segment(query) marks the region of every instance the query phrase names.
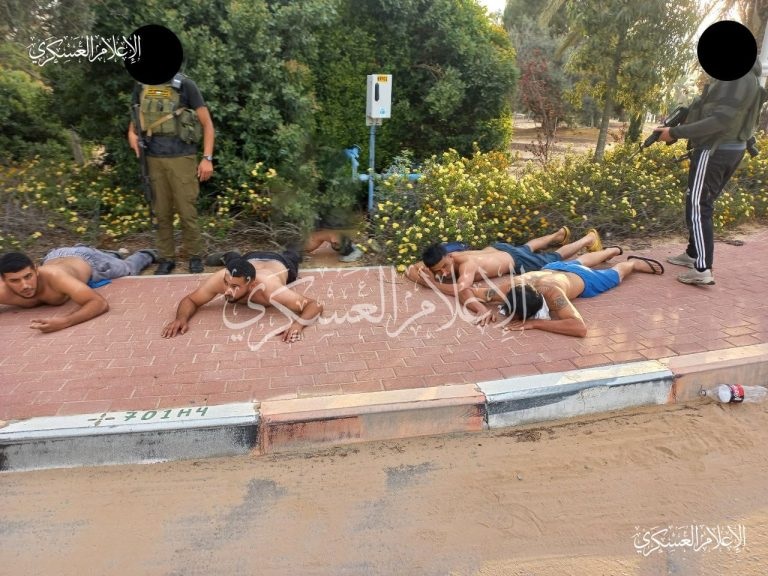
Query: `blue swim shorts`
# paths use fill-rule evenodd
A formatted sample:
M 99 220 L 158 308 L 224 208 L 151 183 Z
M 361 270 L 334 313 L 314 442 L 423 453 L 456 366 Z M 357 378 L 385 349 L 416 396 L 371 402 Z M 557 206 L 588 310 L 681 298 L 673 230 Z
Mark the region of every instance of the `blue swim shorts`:
M 596 296 L 617 286 L 620 282 L 620 277 L 616 270 L 610 269 L 594 270 L 583 265 L 577 260 L 573 261 L 561 261 L 545 265 L 542 270 L 555 270 L 572 273 L 577 275 L 583 280 L 585 287 L 580 297 L 587 298 Z

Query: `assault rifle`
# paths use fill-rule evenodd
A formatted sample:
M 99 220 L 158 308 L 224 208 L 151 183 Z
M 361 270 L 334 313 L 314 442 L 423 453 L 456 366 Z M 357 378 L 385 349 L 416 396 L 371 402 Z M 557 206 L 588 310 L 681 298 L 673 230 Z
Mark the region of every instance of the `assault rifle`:
M 684 122 L 687 116 L 689 109 L 684 106 L 677 106 L 664 120 L 662 124 L 665 127 L 674 127 Z M 658 141 L 661 133 L 659 130 L 654 130 L 651 135 L 646 138 L 644 142 L 640 145 L 639 149 L 630 155 L 627 159 L 628 160 L 632 158 L 646 148 Z
M 141 123 L 140 104 L 134 104 L 132 108 L 134 127 L 137 131 L 140 166 L 140 176 L 142 189 L 145 200 L 149 206 L 150 218 L 154 227 L 155 221 L 153 210 L 154 195 L 149 174 L 146 156 L 146 144 Z

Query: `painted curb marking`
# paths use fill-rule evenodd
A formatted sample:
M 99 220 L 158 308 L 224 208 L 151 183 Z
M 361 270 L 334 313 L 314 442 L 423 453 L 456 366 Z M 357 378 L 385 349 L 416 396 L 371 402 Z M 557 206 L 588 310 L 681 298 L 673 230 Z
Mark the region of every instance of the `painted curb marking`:
M 211 406 L 196 406 L 157 410 L 109 412 L 69 416 L 35 418 L 11 423 L 0 431 L 0 471 L 23 470 L 94 465 L 156 462 L 179 459 L 224 456 L 248 453 L 258 442 L 258 430 L 259 416 L 252 402 Z

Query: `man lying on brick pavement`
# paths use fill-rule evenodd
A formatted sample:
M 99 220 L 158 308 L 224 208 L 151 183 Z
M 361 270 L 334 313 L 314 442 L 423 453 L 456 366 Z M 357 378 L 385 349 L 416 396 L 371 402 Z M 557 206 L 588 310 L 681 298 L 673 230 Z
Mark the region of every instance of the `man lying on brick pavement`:
M 555 233 L 531 240 L 521 247 L 505 243 L 495 243 L 481 250 L 462 250 L 449 252 L 444 246 L 439 244 L 431 246 L 423 252 L 423 262 L 411 266 L 406 272 L 406 277 L 419 284 L 434 288 L 448 295 L 458 295 L 459 301 L 480 318 L 480 323 L 484 325 L 495 318 L 485 305 L 470 297 L 473 283 L 490 278 L 539 270 L 546 264 L 571 258 L 584 248 L 591 252 L 603 249 L 598 232 L 592 228 L 579 240 L 569 243 L 570 231 L 566 226 Z M 561 248 L 551 252 L 541 251 L 553 244 L 560 244 Z
M 499 302 L 498 312 L 511 319 L 504 329 L 508 331 L 514 330 L 537 329 L 570 336 L 585 337 L 587 333 L 586 323 L 571 301 L 579 297 L 586 298 L 596 296 L 617 286 L 633 272 L 663 274 L 664 267 L 655 260 L 638 256 L 629 256 L 626 261 L 618 263 L 609 269 L 595 270 L 591 268 L 622 253 L 621 248 L 612 247 L 600 251 L 584 255 L 573 261 L 548 263 L 540 271 L 528 272 L 511 278 L 494 287 L 476 287 L 471 290 L 476 298 L 488 304 Z
M 186 333 L 189 327 L 189 321 L 199 308 L 221 294 L 229 303 L 244 302 L 266 307 L 274 306 L 284 311 L 288 311 L 294 319 L 291 324 L 282 334 L 284 342 L 294 342 L 301 339 L 303 329 L 317 320 L 323 309 L 319 303 L 290 289 L 287 285 L 296 280 L 301 256 L 293 250 L 287 250 L 281 254 L 274 252 L 251 252 L 242 256 L 236 252 L 229 252 L 219 255 L 208 256 L 207 263 L 213 258 L 219 258 L 226 266 L 208 277 L 199 288 L 182 298 L 178 305 L 175 319 L 166 323 L 162 331 L 162 337 L 169 338 Z
M 44 305 L 60 305 L 72 300 L 81 307 L 67 315 L 32 319 L 30 327 L 45 333 L 57 331 L 91 319 L 104 313 L 109 309 L 107 301 L 92 289 L 119 277 L 138 274 L 157 259 L 154 250 L 140 250 L 123 260 L 114 253 L 102 251 L 88 246 L 79 245 L 54 249 L 46 255 L 41 266 L 37 267 L 27 255 L 19 252 L 6 253 L 0 257 L 0 304 L 29 308 Z

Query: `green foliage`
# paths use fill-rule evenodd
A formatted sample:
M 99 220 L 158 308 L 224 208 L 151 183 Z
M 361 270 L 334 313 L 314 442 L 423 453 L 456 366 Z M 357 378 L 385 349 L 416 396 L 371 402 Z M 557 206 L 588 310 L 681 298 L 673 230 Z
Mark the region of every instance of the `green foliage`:
M 508 3 L 504 18 L 509 22 L 508 29 L 517 53 L 518 66 L 521 72 L 521 76 L 517 92 L 517 103 L 516 110 L 531 113 L 541 122 L 544 109 L 557 110 L 557 118 L 562 122 L 570 123 L 574 113 L 569 102 L 564 96 L 565 91 L 570 88 L 572 81 L 564 72 L 562 59 L 556 56 L 558 49 L 564 38 L 552 35 L 553 28 L 544 28 L 531 19 L 529 6 L 518 3 Z M 537 81 L 532 85 L 530 75 L 526 78 L 526 71 L 530 71 L 532 65 L 541 71 L 536 76 Z M 545 104 L 541 103 L 542 90 L 537 90 L 537 86 L 545 86 L 544 97 Z
M 606 155 L 605 163 L 594 163 L 586 156 L 571 156 L 545 170 L 531 170 L 519 177 L 512 176 L 507 155 L 477 150 L 467 158 L 452 150 L 429 158 L 419 169 L 421 176 L 415 183 L 408 179 L 412 162 L 409 151 L 396 158 L 386 178 L 379 180 L 376 193 L 377 208 L 370 226 L 371 243 L 380 246 L 383 261 L 404 266 L 418 259 L 423 248 L 434 242 L 460 240 L 481 248 L 495 241 L 522 243 L 567 224 L 576 233 L 596 226 L 615 242 L 630 237 L 648 238 L 683 232 L 687 165 L 673 162 L 684 150 L 681 144 L 670 146 L 653 146 L 629 160 L 628 155 L 637 148 L 622 145 Z M 122 187 L 114 169 L 93 164 L 81 168 L 67 162 L 38 157 L 24 163 L 0 165 L 0 203 L 4 216 L 0 223 L 0 251 L 34 246 L 36 241 L 76 236 L 84 242 L 99 244 L 150 231 L 149 214 L 138 191 Z M 245 230 L 249 240 L 259 242 L 258 232 L 264 232 L 264 239 L 281 243 L 298 240 L 301 230 L 284 224 L 313 217 L 323 202 L 298 200 L 279 172 L 258 162 L 249 172 L 228 183 L 200 215 L 202 229 L 214 244 Z M 742 223 L 768 220 L 768 153 L 746 158 L 715 206 L 715 230 L 727 230 Z M 758 145 L 768 151 L 768 139 L 761 133 Z M 269 236 L 269 231 L 282 228 L 283 237 Z
M 50 91 L 43 83 L 21 70 L 11 70 L 0 65 L 0 102 L 4 102 L 0 109 L 0 123 L 3 127 L 0 137 L 0 155 L 5 158 L 17 159 L 30 156 L 43 151 L 52 154 L 56 150 L 61 150 L 64 145 L 64 132 L 61 125 L 50 121 L 49 112 L 51 101 Z
M 174 0 L 143 0 L 127 4 L 121 0 L 61 0 L 50 4 L 32 0 L 30 13 L 24 13 L 24 3 L 11 0 L 6 11 L 10 20 L 2 29 L 5 49 L 14 46 L 13 71 L 33 67 L 28 58 L 24 65 L 22 36 L 94 35 L 106 38 L 127 35 L 146 23 L 160 22 L 178 34 L 185 52 L 184 72 L 199 85 L 217 128 L 215 177 L 203 187 L 203 210 L 228 194 L 257 163 L 274 168 L 279 176 L 272 182 L 272 211 L 304 231 L 314 226 L 317 217 L 353 211 L 360 201 L 360 188 L 345 178 L 334 153 L 356 143 L 367 156 L 368 130 L 364 123 L 365 75 L 382 71 L 395 75 L 394 116 L 380 129 L 376 157 L 382 166 L 405 145 L 422 158 L 451 146 L 468 153 L 474 140 L 485 150 L 506 146 L 511 133 L 509 102 L 515 83 L 514 53 L 503 30 L 491 24 L 473 0 L 392 0 L 381 2 L 342 0 L 215 0 L 180 4 Z M 37 126 L 59 134 L 62 126 L 74 128 L 84 141 L 102 145 L 113 178 L 126 188 L 136 186 L 137 161 L 125 141 L 133 82 L 119 61 L 91 62 L 78 60 L 48 64 L 35 70 L 42 82 L 29 81 L 24 87 L 22 112 L 5 137 L 7 147 L 15 133 L 49 151 L 48 136 L 36 131 Z M 13 142 L 21 157 L 28 153 Z M 3 88 L 10 80 L 4 76 L 0 81 Z
M 92 164 L 82 167 L 64 161 L 38 157 L 21 164 L 10 164 L 0 167 L 0 187 L 5 215 L 0 230 L 0 248 L 25 247 L 39 238 L 63 233 L 80 237 L 86 242 L 97 242 L 106 238 L 117 238 L 149 228 L 149 214 L 139 195 L 118 185 L 111 170 Z
M 363 157 L 367 156 L 363 109 L 365 94 L 365 76 L 374 73 L 393 74 L 393 102 L 392 115 L 377 132 L 376 154 L 377 166 L 385 166 L 404 147 L 412 150 L 417 157 L 427 157 L 450 147 L 469 154 L 475 141 L 484 150 L 501 149 L 510 137 L 510 102 L 517 76 L 514 51 L 504 30 L 492 24 L 479 6 L 470 0 L 415 0 L 361 1 L 339 0 L 340 27 L 327 38 L 324 52 L 327 61 L 317 70 L 319 102 L 323 108 L 350 107 L 344 114 L 348 131 L 343 145 L 356 144 L 363 146 Z M 322 119 L 321 133 L 327 126 L 337 134 L 342 125 Z
M 585 155 L 568 157 L 560 163 L 538 171 L 531 170 L 518 178 L 510 174 L 508 160 L 503 154 L 476 152 L 470 157 L 461 157 L 455 150 L 433 157 L 422 166 L 420 179 L 412 184 L 404 177 L 386 179 L 379 184 L 376 194 L 378 211 L 374 215 L 371 232 L 385 259 L 401 268 L 419 259 L 421 251 L 431 243 L 459 240 L 480 248 L 497 241 L 520 243 L 567 225 L 576 233 L 595 226 L 614 242 L 633 237 L 657 237 L 684 231 L 684 200 L 687 178 L 687 162 L 677 163 L 673 160 L 685 151 L 681 143 L 673 146 L 655 146 L 630 159 L 637 146 L 620 146 L 609 152 L 602 163 L 595 163 Z M 746 160 L 717 202 L 714 220 L 716 230 L 725 230 L 745 222 L 768 219 L 768 154 Z M 768 143 L 764 136 L 760 146 Z
M 644 113 L 648 107 L 658 108 L 664 93 L 684 73 L 685 65 L 691 58 L 691 51 L 687 39 L 696 28 L 696 6 L 693 0 L 670 2 L 666 0 L 649 0 L 645 2 L 636 2 L 629 0 L 595 0 L 583 1 L 569 0 L 568 11 L 575 31 L 580 34 L 580 41 L 569 62 L 569 68 L 580 77 L 571 96 L 575 104 L 587 94 L 602 104 L 603 116 L 594 158 L 601 160 L 605 147 L 608 122 L 616 104 L 634 115 Z

